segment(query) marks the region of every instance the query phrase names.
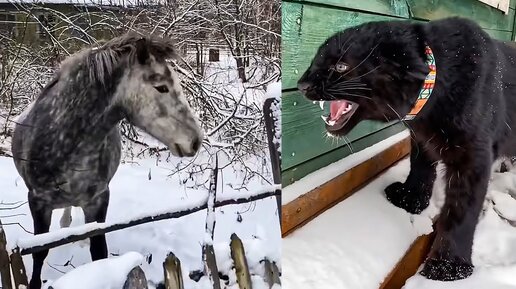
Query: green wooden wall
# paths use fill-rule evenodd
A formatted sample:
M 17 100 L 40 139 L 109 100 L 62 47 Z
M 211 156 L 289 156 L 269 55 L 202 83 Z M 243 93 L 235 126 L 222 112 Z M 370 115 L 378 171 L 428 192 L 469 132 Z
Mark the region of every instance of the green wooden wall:
M 477 0 L 326 0 L 290 1 L 282 2 L 282 116 L 283 133 L 282 140 L 282 185 L 287 185 L 314 171 L 350 154 L 360 150 L 404 129 L 400 123 L 383 124 L 375 122 L 362 122 L 343 139 L 328 138 L 325 131 L 320 108 L 303 98 L 295 88 L 298 79 L 308 67 L 314 54 L 321 43 L 337 31 L 369 21 L 410 19 L 418 21 L 426 21 L 453 16 L 461 16 L 475 20 L 493 37 L 504 40 L 514 40 L 514 30 L 516 0 L 511 0 L 510 12 L 506 14 Z

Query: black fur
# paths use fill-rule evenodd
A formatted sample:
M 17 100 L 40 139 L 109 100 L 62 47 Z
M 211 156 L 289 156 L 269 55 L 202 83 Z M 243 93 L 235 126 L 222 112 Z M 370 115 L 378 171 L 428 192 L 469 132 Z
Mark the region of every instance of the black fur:
M 427 207 L 436 175 L 434 166 L 438 160 L 446 165 L 446 199 L 436 226 L 436 238 L 421 274 L 434 280 L 455 280 L 468 277 L 472 272 L 471 254 L 474 232 L 486 193 L 492 162 L 499 157 L 516 155 L 516 139 L 512 130 L 516 125 L 516 50 L 502 42 L 491 38 L 474 22 L 459 18 L 450 18 L 426 23 L 400 22 L 375 22 L 348 29 L 329 38 L 319 49 L 310 67 L 298 82 L 306 97 L 312 100 L 346 99 L 360 104 L 358 109 L 345 126 L 337 131 L 327 130 L 336 135 L 344 135 L 362 120 L 392 121 L 405 116 L 413 107 L 424 79 L 429 70 L 425 63 L 424 46 L 431 46 L 436 60 L 437 74 L 435 88 L 427 103 L 415 119 L 407 123 L 412 133 L 411 171 L 405 183 L 393 183 L 385 189 L 387 198 L 395 205 L 411 213 L 419 213 Z M 339 74 L 330 68 L 339 60 L 350 65 L 349 73 Z M 354 78 L 366 85 L 367 89 L 344 89 L 348 80 Z

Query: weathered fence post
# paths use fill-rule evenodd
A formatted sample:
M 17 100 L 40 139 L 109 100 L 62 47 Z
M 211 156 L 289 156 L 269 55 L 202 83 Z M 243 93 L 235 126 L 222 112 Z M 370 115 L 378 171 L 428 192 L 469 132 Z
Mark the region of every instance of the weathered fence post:
M 252 284 L 248 266 L 245 254 L 245 250 L 242 242 L 234 232 L 231 236 L 231 241 L 230 245 L 231 251 L 231 256 L 233 260 L 236 273 L 237 282 L 240 289 L 252 289 Z
M 280 109 L 281 105 L 281 100 L 274 98 L 269 98 L 265 100 L 263 107 L 264 118 L 266 127 L 267 137 L 272 169 L 274 184 L 278 184 L 281 185 L 281 157 L 280 144 L 278 143 L 278 139 L 281 139 L 281 115 L 278 113 Z M 278 210 L 278 215 L 281 223 L 281 197 L 279 194 L 276 198 Z
M 15 288 L 23 288 L 19 286 L 22 285 L 28 287 L 28 279 L 26 273 L 26 272 L 22 258 L 19 248 L 15 248 L 11 254 L 10 256 L 11 264 L 12 271 L 14 280 Z
M 148 285 L 146 277 L 144 271 L 139 267 L 141 266 L 136 266 L 129 272 L 126 280 L 123 286 L 123 289 L 147 289 Z
M 215 157 L 215 164 L 211 177 L 209 189 L 209 193 L 207 207 L 206 228 L 206 234 L 203 247 L 203 259 L 205 266 L 204 270 L 206 275 L 209 279 L 212 284 L 214 289 L 221 289 L 220 284 L 220 280 L 218 272 L 218 268 L 216 263 L 216 259 L 213 246 L 213 242 L 215 223 L 215 202 L 217 185 L 218 177 L 218 159 L 216 154 Z
M 12 289 L 12 284 L 11 277 L 9 256 L 7 250 L 7 243 L 5 233 L 0 219 L 0 276 L 2 280 L 2 288 L 5 289 Z
M 171 251 L 167 256 L 163 264 L 165 281 L 165 289 L 184 289 L 181 266 L 180 261 Z
M 278 267 L 277 267 L 276 263 L 272 262 L 271 262 L 267 259 L 264 260 L 265 275 L 265 279 L 269 286 L 269 288 L 272 288 L 274 284 L 281 284 L 280 280 L 279 271 Z

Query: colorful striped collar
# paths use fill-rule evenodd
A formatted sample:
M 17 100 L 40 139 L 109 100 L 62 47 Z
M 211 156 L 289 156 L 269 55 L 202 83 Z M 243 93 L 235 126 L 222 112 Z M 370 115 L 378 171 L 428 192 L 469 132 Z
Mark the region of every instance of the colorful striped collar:
M 436 71 L 435 58 L 431 49 L 428 45 L 425 48 L 425 53 L 427 58 L 426 62 L 430 70 L 429 74 L 425 78 L 423 86 L 419 93 L 416 103 L 410 112 L 405 116 L 404 120 L 410 120 L 414 118 L 420 111 L 426 103 L 430 96 L 435 85 Z

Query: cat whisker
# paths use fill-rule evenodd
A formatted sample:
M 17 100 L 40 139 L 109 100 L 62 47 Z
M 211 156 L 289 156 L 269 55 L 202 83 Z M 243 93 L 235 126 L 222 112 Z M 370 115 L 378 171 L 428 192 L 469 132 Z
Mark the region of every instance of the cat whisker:
M 370 73 L 376 71 L 379 67 L 380 69 L 380 65 L 378 65 L 378 66 L 359 76 L 357 76 L 349 80 L 353 80 L 361 78 L 364 76 L 368 75 Z
M 359 97 L 364 98 L 370 100 L 372 100 L 372 98 L 367 96 L 356 94 L 344 92 L 340 93 L 342 92 L 337 91 L 337 95 L 339 95 L 346 96 L 346 95 Z
M 407 122 L 402 119 L 402 118 L 394 108 L 388 103 L 386 103 L 389 108 L 395 113 L 400 121 L 401 122 L 403 123 L 405 127 L 411 131 L 411 138 L 415 141 L 416 141 L 414 137 L 412 137 L 412 135 L 416 136 L 415 132 L 414 131 Z
M 372 54 L 377 47 L 378 47 L 379 43 L 377 44 L 373 47 L 369 53 L 358 65 L 354 67 L 350 70 L 344 74 L 342 75 L 345 76 L 353 71 L 362 65 Z
M 338 90 L 342 91 L 349 90 L 366 90 L 370 91 L 373 89 L 366 87 L 344 87 L 340 88 L 342 87 L 338 87 L 337 86 Z M 328 89 L 334 89 L 332 88 L 334 87 L 330 88 Z M 335 90 L 337 90 L 336 88 Z

